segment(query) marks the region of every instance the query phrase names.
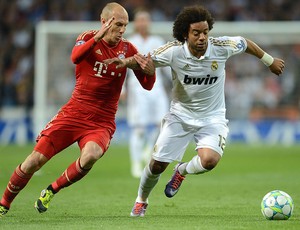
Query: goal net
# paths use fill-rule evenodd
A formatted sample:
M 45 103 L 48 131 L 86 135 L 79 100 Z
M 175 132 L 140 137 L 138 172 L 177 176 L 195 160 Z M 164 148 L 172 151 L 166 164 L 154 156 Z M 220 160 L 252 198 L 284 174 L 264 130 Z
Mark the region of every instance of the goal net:
M 286 63 L 285 73 L 279 78 L 275 76 L 258 60 L 250 55 L 238 55 L 231 58 L 227 64 L 226 94 L 227 112 L 227 117 L 233 120 L 238 119 L 258 119 L 266 117 L 295 119 L 298 115 L 297 103 L 299 103 L 300 95 L 299 69 L 300 63 L 300 22 L 216 22 L 209 36 L 234 36 L 241 35 L 254 41 L 273 56 L 282 57 Z M 34 104 L 33 117 L 35 133 L 39 132 L 63 104 L 69 99 L 75 83 L 74 66 L 70 59 L 71 51 L 78 35 L 87 30 L 99 28 L 101 22 L 53 22 L 41 21 L 36 28 L 35 69 Z M 172 22 L 154 22 L 152 26 L 152 33 L 161 36 L 167 41 L 172 41 Z M 120 105 L 119 111 L 117 115 L 118 119 L 125 118 L 125 105 Z M 124 37 L 131 35 L 134 30 L 130 22 Z

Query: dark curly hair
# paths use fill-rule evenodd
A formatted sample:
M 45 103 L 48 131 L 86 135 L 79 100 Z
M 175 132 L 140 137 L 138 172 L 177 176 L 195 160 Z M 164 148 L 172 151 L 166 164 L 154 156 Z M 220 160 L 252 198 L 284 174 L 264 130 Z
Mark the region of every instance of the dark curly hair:
M 191 24 L 204 21 L 207 21 L 210 30 L 213 28 L 214 20 L 209 11 L 203 7 L 199 5 L 195 5 L 193 6 L 189 6 L 184 8 L 177 16 L 174 22 L 173 27 L 173 37 L 179 41 L 183 43 L 185 42 L 185 39 L 188 35 L 189 28 Z

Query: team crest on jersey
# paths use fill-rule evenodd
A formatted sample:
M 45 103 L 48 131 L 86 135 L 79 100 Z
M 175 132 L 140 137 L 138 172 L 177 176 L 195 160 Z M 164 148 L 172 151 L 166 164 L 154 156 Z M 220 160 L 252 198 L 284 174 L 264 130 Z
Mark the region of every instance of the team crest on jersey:
M 218 65 L 217 61 L 213 61 L 211 65 L 211 69 L 214 71 L 216 71 L 218 69 Z
M 76 42 L 75 45 L 76 46 L 78 46 L 84 44 L 86 42 L 84 40 L 80 40 Z
M 124 51 L 118 51 L 117 54 L 119 59 L 125 59 L 125 55 Z
M 185 70 L 191 69 L 190 68 L 189 64 L 187 64 L 182 68 Z

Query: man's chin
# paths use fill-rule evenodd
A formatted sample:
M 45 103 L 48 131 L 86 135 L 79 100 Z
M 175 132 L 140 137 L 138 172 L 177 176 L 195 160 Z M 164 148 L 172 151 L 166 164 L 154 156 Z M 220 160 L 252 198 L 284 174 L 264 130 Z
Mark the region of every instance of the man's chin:
M 115 40 L 116 42 L 120 42 L 122 39 L 122 37 L 116 37 Z
M 197 48 L 199 51 L 202 51 L 206 49 L 206 46 L 204 45 L 198 45 Z

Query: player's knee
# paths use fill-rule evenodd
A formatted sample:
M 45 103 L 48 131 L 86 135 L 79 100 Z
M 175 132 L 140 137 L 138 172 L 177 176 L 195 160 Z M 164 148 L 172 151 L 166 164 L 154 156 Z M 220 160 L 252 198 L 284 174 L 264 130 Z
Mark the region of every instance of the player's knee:
M 90 163 L 95 163 L 97 160 L 101 158 L 102 154 L 102 152 L 100 151 L 87 151 L 85 154 L 84 159 L 85 157 L 86 163 L 92 164 Z
M 169 163 L 164 162 L 160 162 L 152 159 L 149 166 L 150 170 L 152 174 L 160 174 L 166 169 L 169 164 Z
M 103 156 L 103 151 L 101 147 L 95 143 L 87 143 L 85 147 L 83 149 L 81 155 L 81 162 L 80 162 L 82 167 L 85 168 L 89 168 L 99 159 Z
M 201 159 L 201 163 L 204 168 L 208 170 L 213 170 L 211 169 L 215 168 L 218 163 L 220 159 L 221 158 L 219 154 L 215 153 L 217 154 L 205 154 L 200 157 Z
M 39 170 L 48 160 L 44 155 L 34 150 L 25 160 L 21 165 L 21 170 L 25 173 L 31 174 Z

